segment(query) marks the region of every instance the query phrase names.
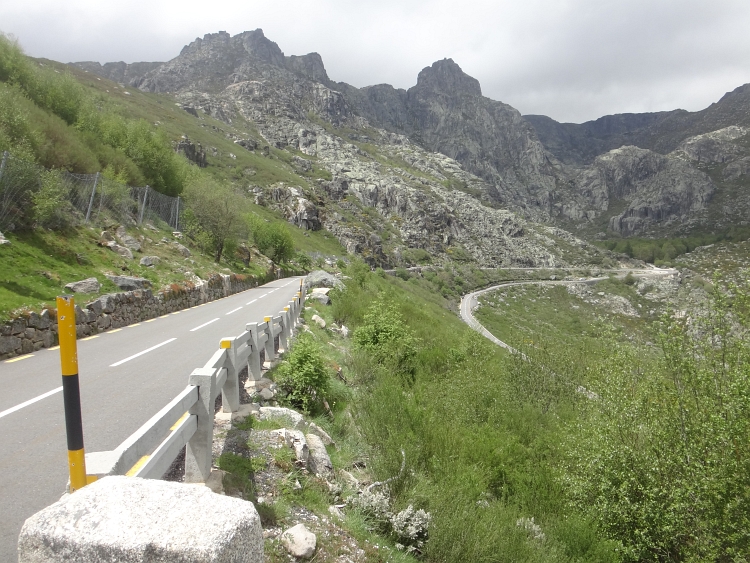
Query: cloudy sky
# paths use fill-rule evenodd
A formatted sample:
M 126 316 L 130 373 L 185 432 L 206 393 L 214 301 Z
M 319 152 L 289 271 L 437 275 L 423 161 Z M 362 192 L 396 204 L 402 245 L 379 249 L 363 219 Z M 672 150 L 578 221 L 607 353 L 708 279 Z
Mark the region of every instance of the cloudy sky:
M 85 60 L 130 62 L 168 60 L 176 56 L 185 44 L 206 33 L 224 30 L 232 34 L 260 27 L 287 55 L 320 52 L 331 79 L 361 86 L 386 82 L 405 89 L 415 84 L 418 71 L 439 59 L 451 57 L 469 74 L 480 80 L 484 95 L 508 103 L 524 113 L 546 114 L 560 121 L 580 122 L 613 113 L 655 111 L 682 108 L 692 111 L 702 109 L 739 85 L 750 82 L 750 2 L 746 0 L 387 0 L 370 1 L 334 0 L 253 1 L 131 0 L 125 3 L 96 0 L 28 0 L 0 3 L 0 31 L 16 36 L 27 54 L 65 62 Z

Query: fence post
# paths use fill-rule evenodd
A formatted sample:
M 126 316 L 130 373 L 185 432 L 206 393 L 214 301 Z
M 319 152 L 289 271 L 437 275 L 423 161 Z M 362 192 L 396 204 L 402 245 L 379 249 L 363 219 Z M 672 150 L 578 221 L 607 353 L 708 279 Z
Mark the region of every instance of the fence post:
M 1 181 L 4 171 L 4 167 L 5 169 L 7 159 L 9 155 L 8 151 L 4 151 L 3 154 L 2 162 L 0 164 L 0 179 Z
M 181 197 L 177 196 L 176 203 L 175 217 L 174 226 L 175 231 L 179 231 L 179 220 L 180 202 L 180 198 Z
M 227 350 L 228 361 L 225 365 L 227 372 L 226 382 L 222 388 L 222 411 L 226 413 L 231 412 L 236 412 L 239 408 L 239 388 L 238 367 L 236 364 L 236 348 L 232 346 L 233 338 L 223 338 L 220 344 L 221 348 Z
M 145 208 L 148 196 L 149 188 L 148 184 L 147 186 L 146 184 L 142 205 L 140 211 L 138 222 L 138 226 L 142 224 Z
M 85 220 L 86 224 L 89 222 L 93 204 L 95 194 L 98 182 L 99 176 L 99 172 L 97 172 L 95 176 L 95 180 L 91 195 L 89 204 Z

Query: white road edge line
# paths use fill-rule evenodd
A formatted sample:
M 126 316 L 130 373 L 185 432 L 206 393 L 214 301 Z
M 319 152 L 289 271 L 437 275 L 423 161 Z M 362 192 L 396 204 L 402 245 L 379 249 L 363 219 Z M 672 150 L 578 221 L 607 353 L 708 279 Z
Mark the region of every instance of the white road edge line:
M 109 367 L 116 367 L 138 357 L 174 341 L 177 338 L 172 338 L 150 348 L 110 365 Z
M 18 405 L 1 412 L 0 413 L 0 418 L 2 418 L 25 407 L 42 400 L 63 390 L 62 386 L 36 397 Z
M 225 314 L 228 315 L 229 315 L 237 311 L 238 311 L 244 307 L 242 306 L 241 306 L 237 308 L 232 310 Z
M 196 331 L 214 322 L 219 320 L 219 318 L 216 318 L 203 324 L 190 330 L 191 332 Z
M 252 300 L 245 305 L 249 305 L 257 301 L 257 299 L 254 299 Z

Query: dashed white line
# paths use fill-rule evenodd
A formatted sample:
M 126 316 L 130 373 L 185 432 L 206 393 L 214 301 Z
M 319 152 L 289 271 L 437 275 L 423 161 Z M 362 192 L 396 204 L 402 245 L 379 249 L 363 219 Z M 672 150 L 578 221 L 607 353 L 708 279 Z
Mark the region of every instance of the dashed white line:
M 237 311 L 238 311 L 244 307 L 240 306 L 225 314 L 228 315 L 229 315 Z
M 16 406 L 0 412 L 0 418 L 2 418 L 25 407 L 37 402 L 57 393 L 62 391 L 62 386 L 27 401 Z
M 266 297 L 268 294 L 268 293 L 261 295 L 258 299 Z
M 254 299 L 252 300 L 245 305 L 249 305 L 257 301 L 257 299 Z
M 145 354 L 163 346 L 177 339 L 176 338 L 172 338 L 152 347 L 131 356 L 120 361 L 110 365 L 110 367 L 116 367 L 129 361 Z
M 219 320 L 219 318 L 216 318 L 203 324 L 190 330 L 191 332 L 196 331 L 214 322 Z

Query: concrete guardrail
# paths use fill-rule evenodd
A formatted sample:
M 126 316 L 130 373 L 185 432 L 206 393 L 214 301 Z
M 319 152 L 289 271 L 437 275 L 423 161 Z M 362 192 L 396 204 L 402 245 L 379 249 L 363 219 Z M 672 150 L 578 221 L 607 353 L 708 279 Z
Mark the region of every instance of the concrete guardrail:
M 222 412 L 236 412 L 239 408 L 239 373 L 246 364 L 249 377 L 259 381 L 264 360 L 268 365 L 287 349 L 304 303 L 304 292 L 298 292 L 296 297 L 276 316 L 266 317 L 262 323 L 250 322 L 239 336 L 221 339 L 220 347 L 203 367 L 197 368 L 190 374 L 187 387 L 113 451 L 86 453 L 87 473 L 101 478 L 107 475 L 125 475 L 158 480 L 164 476 L 182 449 L 186 446 L 185 483 L 206 483 L 211 473 L 215 399 L 222 393 Z

